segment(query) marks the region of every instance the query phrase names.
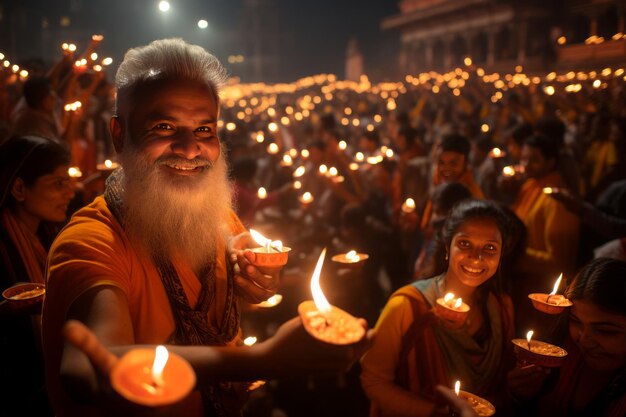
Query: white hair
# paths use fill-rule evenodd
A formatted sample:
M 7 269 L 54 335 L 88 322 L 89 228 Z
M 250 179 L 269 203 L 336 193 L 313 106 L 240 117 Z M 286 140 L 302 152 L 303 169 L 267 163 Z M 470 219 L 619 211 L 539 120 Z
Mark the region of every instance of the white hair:
M 116 73 L 115 82 L 117 91 L 116 106 L 116 111 L 125 100 L 132 95 L 137 86 L 149 81 L 166 78 L 200 81 L 208 86 L 215 95 L 216 101 L 220 90 L 227 80 L 227 72 L 216 57 L 197 45 L 192 45 L 179 38 L 172 38 L 153 41 L 148 45 L 130 49 L 126 54 Z

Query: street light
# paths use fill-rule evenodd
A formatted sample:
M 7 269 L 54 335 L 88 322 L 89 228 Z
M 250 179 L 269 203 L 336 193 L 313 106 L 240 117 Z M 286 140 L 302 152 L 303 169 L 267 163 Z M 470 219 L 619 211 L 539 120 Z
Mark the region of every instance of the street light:
M 200 29 L 206 29 L 208 27 L 208 23 L 207 20 L 202 19 L 200 20 L 199 20 L 197 24 Z
M 168 1 L 162 0 L 164 1 L 160 1 L 158 6 L 160 11 L 162 12 L 166 12 L 169 11 L 170 7 L 170 3 Z

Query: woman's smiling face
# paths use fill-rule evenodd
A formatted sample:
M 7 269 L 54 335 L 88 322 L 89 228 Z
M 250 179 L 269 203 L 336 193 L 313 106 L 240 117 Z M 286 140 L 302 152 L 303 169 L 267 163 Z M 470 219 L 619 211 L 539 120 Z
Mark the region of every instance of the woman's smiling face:
M 475 218 L 466 221 L 461 225 L 453 236 L 449 250 L 448 283 L 451 288 L 461 285 L 474 288 L 478 287 L 493 276 L 498 269 L 502 248 L 502 235 L 495 221 L 488 218 Z

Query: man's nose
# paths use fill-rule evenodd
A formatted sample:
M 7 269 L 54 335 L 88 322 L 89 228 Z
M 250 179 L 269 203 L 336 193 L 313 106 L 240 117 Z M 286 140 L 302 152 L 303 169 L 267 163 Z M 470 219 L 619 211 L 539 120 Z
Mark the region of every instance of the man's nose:
M 197 157 L 201 154 L 201 150 L 198 142 L 193 132 L 184 130 L 178 134 L 176 138 L 171 145 L 171 148 L 174 153 L 180 156 L 188 159 L 192 159 Z

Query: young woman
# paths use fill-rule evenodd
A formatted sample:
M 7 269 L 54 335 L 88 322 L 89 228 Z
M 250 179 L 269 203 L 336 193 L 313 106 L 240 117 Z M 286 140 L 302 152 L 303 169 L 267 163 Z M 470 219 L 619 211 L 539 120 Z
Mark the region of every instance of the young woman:
M 70 156 L 67 150 L 54 141 L 37 137 L 28 136 L 11 138 L 0 146 L 0 258 L 0 292 L 19 282 L 45 283 L 44 271 L 48 249 L 58 229 L 58 224 L 65 221 L 67 208 L 74 193 L 68 172 Z M 43 385 L 43 366 L 40 348 L 40 304 L 19 309 L 3 300 L 0 304 L 0 322 L 3 330 L 0 335 L 0 357 L 7 359 L 2 366 L 3 394 L 9 399 L 3 407 L 8 407 L 8 415 L 34 415 L 43 416 L 51 414 Z
M 586 416 L 609 417 L 623 417 L 626 412 L 626 262 L 608 258 L 599 258 L 592 261 L 582 269 L 567 289 L 566 296 L 573 302 L 568 319 L 569 336 L 560 345 L 569 352 L 563 365 L 549 376 L 536 367 L 515 368 L 508 376 L 511 393 L 519 402 L 519 415 L 529 415 L 557 417 L 579 417 Z
M 501 290 L 500 264 L 506 240 L 507 220 L 503 212 L 495 204 L 482 200 L 464 200 L 454 207 L 446 220 L 441 232 L 442 253 L 447 261 L 441 274 L 427 280 L 417 281 L 396 291 L 389 300 L 376 325 L 377 336 L 372 347 L 362 359 L 362 385 L 371 402 L 371 416 L 429 416 L 435 408 L 435 387 L 439 384 L 450 387 L 459 379 L 465 389 L 497 403 L 507 370 L 513 365 L 510 344 L 513 333 L 513 313 L 511 301 Z M 451 325 L 436 315 L 434 311 L 436 300 L 448 292 L 452 292 L 470 306 L 468 318 L 460 327 Z

